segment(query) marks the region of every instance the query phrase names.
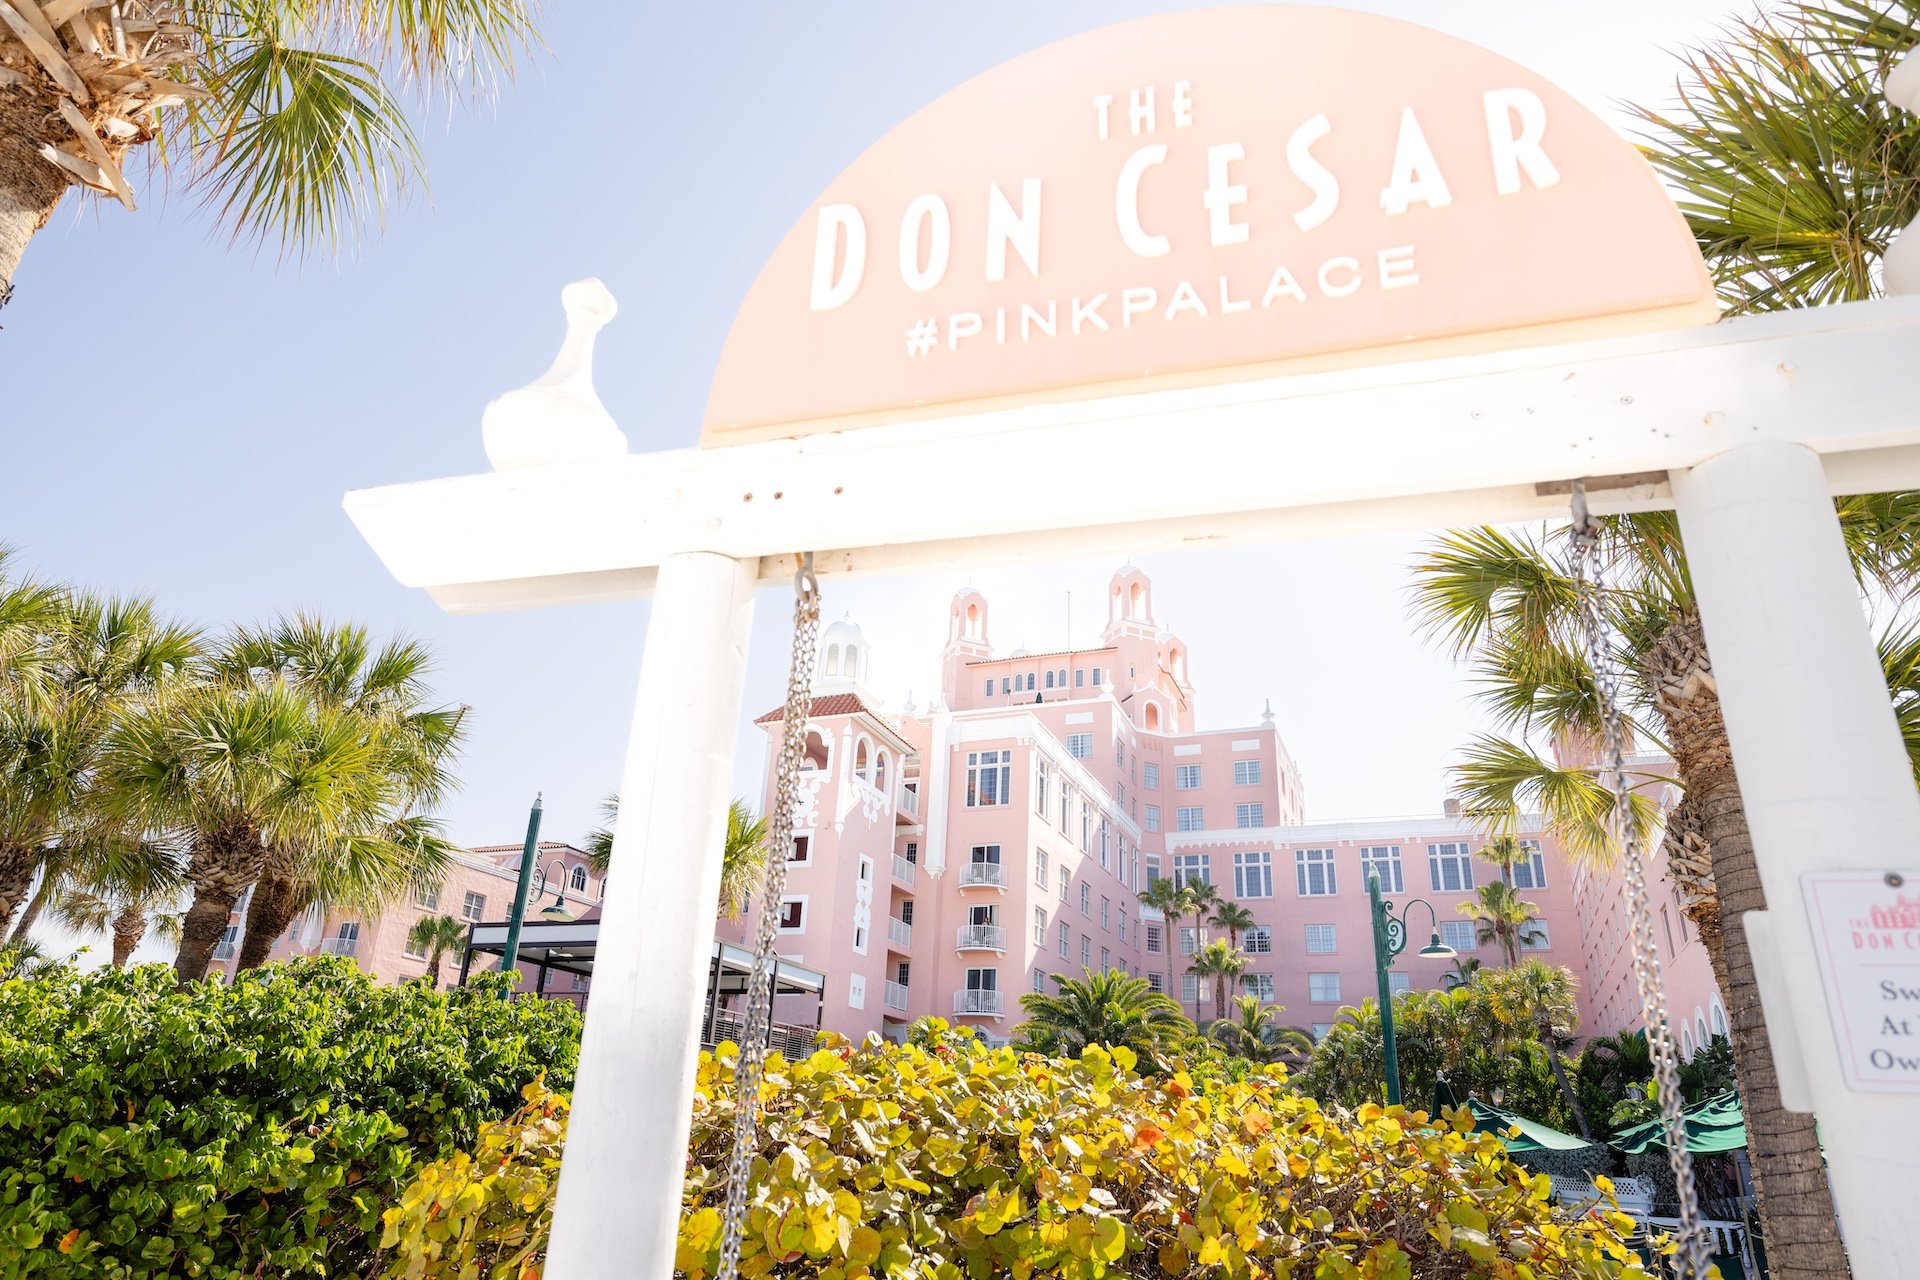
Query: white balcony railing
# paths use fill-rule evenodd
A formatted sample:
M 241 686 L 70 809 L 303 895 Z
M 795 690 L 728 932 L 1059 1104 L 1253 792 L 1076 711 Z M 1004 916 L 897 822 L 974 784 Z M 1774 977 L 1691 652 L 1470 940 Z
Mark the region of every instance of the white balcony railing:
M 904 858 L 896 855 L 892 859 L 892 867 L 894 879 L 908 886 L 915 885 L 916 865 Z
M 318 949 L 318 954 L 351 957 L 357 956 L 358 938 L 334 938 L 324 939 Z
M 975 1015 L 1002 1016 L 1004 1012 L 1003 994 L 995 990 L 981 990 L 967 989 L 955 992 L 954 1005 L 954 1015 Z
M 1007 873 L 1005 864 L 1001 863 L 968 861 L 960 866 L 959 883 L 961 887 L 990 886 L 1004 889 L 1007 884 Z
M 1005 929 L 996 925 L 964 925 L 959 927 L 957 934 L 956 950 L 991 950 L 999 952 L 1005 952 Z
M 237 942 L 223 940 L 216 947 L 212 954 L 212 961 L 217 962 L 231 960 L 237 956 L 238 946 Z
M 906 921 L 890 917 L 888 921 L 888 938 L 891 943 L 903 948 L 909 948 L 911 944 L 912 925 Z
M 887 1008 L 903 1012 L 907 1009 L 907 987 L 903 984 L 887 980 L 884 985 L 883 999 Z
M 898 809 L 901 813 L 914 817 L 919 816 L 919 795 L 916 789 L 903 784 L 899 789 L 897 804 Z

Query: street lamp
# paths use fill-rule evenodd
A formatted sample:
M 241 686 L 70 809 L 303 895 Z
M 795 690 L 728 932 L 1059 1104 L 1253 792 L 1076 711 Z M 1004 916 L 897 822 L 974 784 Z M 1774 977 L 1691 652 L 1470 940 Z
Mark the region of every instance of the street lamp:
M 538 838 L 542 815 L 542 796 L 537 794 L 530 813 L 521 862 L 519 866 L 516 887 L 501 964 L 501 971 L 506 972 L 518 969 L 519 945 L 534 862 L 537 858 Z M 503 998 L 511 999 L 512 993 L 510 986 L 503 994 Z
M 1369 876 L 1369 892 L 1382 1036 L 1382 1045 L 1388 1105 L 1395 1105 L 1401 1102 L 1400 1079 L 1394 1029 L 1389 974 L 1394 957 L 1404 951 L 1407 941 L 1406 910 L 1414 904 L 1428 909 L 1433 928 L 1429 945 L 1420 949 L 1416 955 L 1429 958 L 1450 958 L 1458 953 L 1442 942 L 1438 932 L 1437 913 L 1431 904 L 1421 899 L 1412 899 L 1396 917 L 1381 896 L 1381 884 L 1377 874 Z

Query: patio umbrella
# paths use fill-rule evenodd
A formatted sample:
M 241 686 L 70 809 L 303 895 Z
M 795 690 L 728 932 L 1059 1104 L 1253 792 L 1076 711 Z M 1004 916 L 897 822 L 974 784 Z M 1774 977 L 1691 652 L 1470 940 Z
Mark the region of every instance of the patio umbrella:
M 1684 1127 L 1688 1151 L 1699 1154 L 1734 1151 L 1748 1146 L 1743 1112 L 1736 1092 L 1730 1090 L 1698 1103 L 1684 1112 Z M 1622 1130 L 1614 1136 L 1611 1146 L 1627 1155 L 1637 1155 L 1654 1148 L 1665 1149 L 1666 1139 L 1663 1122 L 1657 1119 Z
M 1571 1135 L 1476 1099 L 1468 1099 L 1475 1119 L 1476 1132 L 1492 1133 L 1500 1139 L 1511 1155 L 1543 1150 L 1558 1151 L 1580 1150 L 1596 1145 L 1576 1136 Z

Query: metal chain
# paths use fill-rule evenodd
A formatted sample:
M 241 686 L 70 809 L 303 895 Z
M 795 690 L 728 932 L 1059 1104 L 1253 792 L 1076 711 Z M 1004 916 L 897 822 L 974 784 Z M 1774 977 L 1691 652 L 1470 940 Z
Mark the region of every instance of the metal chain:
M 1598 555 L 1601 526 L 1588 510 L 1584 482 L 1575 480 L 1572 490 L 1571 564 L 1588 657 L 1602 713 L 1604 761 L 1602 782 L 1614 799 L 1613 819 L 1622 848 L 1630 942 L 1642 1015 L 1658 1085 L 1659 1103 L 1678 1200 L 1678 1255 L 1682 1280 L 1708 1280 L 1710 1259 L 1684 1127 L 1684 1098 L 1679 1077 L 1679 1057 L 1670 1025 L 1660 960 L 1656 946 L 1644 867 L 1645 850 L 1633 818 L 1626 775 L 1624 718 L 1620 706 L 1620 679 L 1609 648 L 1601 601 L 1605 591 Z
M 771 1021 L 778 924 L 790 849 L 800 770 L 804 755 L 820 615 L 820 594 L 811 553 L 807 553 L 795 578 L 794 638 L 776 774 L 775 793 L 753 966 L 747 979 L 748 1005 L 734 1072 L 735 1098 L 734 1139 L 726 1174 L 726 1197 L 717 1280 L 737 1280 L 749 1195 L 749 1185 L 759 1126 L 759 1098 Z

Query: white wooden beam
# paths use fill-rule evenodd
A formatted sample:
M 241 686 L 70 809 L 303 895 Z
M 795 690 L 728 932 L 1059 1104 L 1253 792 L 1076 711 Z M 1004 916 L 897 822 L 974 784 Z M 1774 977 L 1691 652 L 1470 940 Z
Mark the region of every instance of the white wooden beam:
M 1822 456 L 1837 491 L 1920 485 L 1920 300 L 1909 297 L 1797 311 L 1657 335 L 986 413 L 791 441 L 636 455 L 611 463 L 547 467 L 356 491 L 345 499 L 349 515 L 395 576 L 455 611 L 528 607 L 647 594 L 665 557 L 695 549 L 760 562 L 763 582 L 791 576 L 791 553 L 814 549 L 821 574 L 904 572 L 962 561 L 972 564 L 1552 517 L 1565 511 L 1565 495 L 1537 492 L 1540 483 L 1682 468 L 1754 439 L 1796 440 Z M 1616 492 L 1613 509 L 1671 505 L 1664 484 Z

